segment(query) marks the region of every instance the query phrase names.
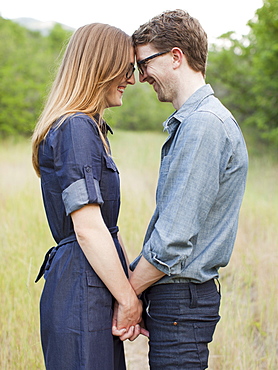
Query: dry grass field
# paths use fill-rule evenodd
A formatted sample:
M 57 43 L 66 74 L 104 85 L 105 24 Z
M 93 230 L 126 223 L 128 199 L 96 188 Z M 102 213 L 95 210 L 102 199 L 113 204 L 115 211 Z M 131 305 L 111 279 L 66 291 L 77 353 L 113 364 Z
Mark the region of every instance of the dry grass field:
M 210 370 L 278 370 L 278 306 L 277 302 L 278 292 L 278 164 L 267 155 L 255 156 L 251 155 L 250 160 L 250 168 L 245 198 L 241 211 L 238 236 L 231 262 L 226 268 L 220 271 L 222 294 L 221 319 L 216 331 L 214 341 L 210 347 Z M 45 252 L 54 244 L 48 229 L 42 205 L 39 182 L 31 166 L 30 144 L 27 140 L 10 141 L 0 143 L 0 286 L 1 290 L 0 327 L 0 368 L 4 370 L 44 369 L 40 345 L 38 307 L 40 294 L 43 284 L 43 279 L 37 284 L 33 283 Z M 140 250 L 147 225 L 154 208 L 155 193 L 161 146 L 165 138 L 165 134 L 149 133 L 134 133 L 117 131 L 111 139 L 113 154 L 121 175 L 122 189 L 122 206 L 119 224 L 130 258 L 134 258 Z M 143 337 L 134 342 L 126 342 L 128 370 L 147 370 L 147 340 Z

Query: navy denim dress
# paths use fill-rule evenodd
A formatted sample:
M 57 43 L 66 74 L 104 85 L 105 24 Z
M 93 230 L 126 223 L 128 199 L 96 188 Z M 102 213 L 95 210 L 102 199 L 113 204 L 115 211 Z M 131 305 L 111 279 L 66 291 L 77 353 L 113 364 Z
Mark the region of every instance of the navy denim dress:
M 123 346 L 122 342 L 117 338 L 112 336 L 111 330 L 114 299 L 106 287 L 92 268 L 85 257 L 76 239 L 70 213 L 87 204 L 96 203 L 100 205 L 104 221 L 112 236 L 124 269 L 127 272 L 123 253 L 117 238 L 117 224 L 120 202 L 120 188 L 118 171 L 111 157 L 106 153 L 95 122 L 85 114 L 75 114 L 64 121 L 60 127 L 53 127 L 41 145 L 39 151 L 39 159 L 41 174 L 41 182 L 44 205 L 50 229 L 57 244 L 47 256 L 47 263 L 44 269 L 45 283 L 40 302 L 41 336 L 46 368 L 50 370 L 78 370 L 82 369 L 99 370 L 120 370 L 125 369 Z

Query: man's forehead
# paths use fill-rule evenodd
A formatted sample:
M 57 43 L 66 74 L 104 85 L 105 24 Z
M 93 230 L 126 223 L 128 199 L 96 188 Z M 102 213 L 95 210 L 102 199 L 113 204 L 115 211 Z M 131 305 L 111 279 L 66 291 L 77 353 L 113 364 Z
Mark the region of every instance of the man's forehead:
M 156 53 L 158 51 L 150 44 L 147 44 L 143 45 L 138 45 L 135 49 L 136 55 L 136 59 L 139 61 L 144 59 L 148 57 L 152 54 Z

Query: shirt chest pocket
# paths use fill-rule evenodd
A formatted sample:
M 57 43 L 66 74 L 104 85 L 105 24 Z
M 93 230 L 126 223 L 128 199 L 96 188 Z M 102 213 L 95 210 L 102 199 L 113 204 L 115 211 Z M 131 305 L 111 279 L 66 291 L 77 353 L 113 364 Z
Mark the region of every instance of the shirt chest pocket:
M 104 156 L 103 158 L 102 175 L 101 173 L 100 187 L 101 193 L 104 201 L 107 200 L 119 200 L 120 194 L 120 184 L 119 173 L 117 168 L 112 158 L 108 156 Z

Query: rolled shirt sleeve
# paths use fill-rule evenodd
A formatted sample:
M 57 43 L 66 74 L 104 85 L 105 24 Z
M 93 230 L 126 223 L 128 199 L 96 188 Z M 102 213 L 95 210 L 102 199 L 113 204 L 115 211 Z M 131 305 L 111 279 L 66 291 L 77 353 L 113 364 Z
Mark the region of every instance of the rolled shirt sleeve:
M 90 200 L 88 192 L 86 181 L 85 179 L 81 179 L 76 181 L 69 186 L 63 191 L 62 196 L 66 211 L 67 216 L 68 215 L 77 210 L 81 208 L 85 205 L 91 203 L 96 203 L 102 206 L 103 200 L 100 191 L 99 182 L 95 179 L 93 179 L 93 189 L 91 189 L 91 193 L 94 193 Z
M 101 195 L 99 182 L 101 174 L 102 148 L 102 143 L 100 139 L 96 125 L 90 118 L 84 115 L 69 117 L 62 125 L 55 136 L 55 141 L 53 144 L 55 169 L 62 191 L 62 197 L 67 215 L 79 209 L 85 205 L 95 203 L 101 205 L 104 203 Z

